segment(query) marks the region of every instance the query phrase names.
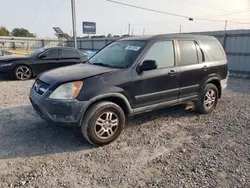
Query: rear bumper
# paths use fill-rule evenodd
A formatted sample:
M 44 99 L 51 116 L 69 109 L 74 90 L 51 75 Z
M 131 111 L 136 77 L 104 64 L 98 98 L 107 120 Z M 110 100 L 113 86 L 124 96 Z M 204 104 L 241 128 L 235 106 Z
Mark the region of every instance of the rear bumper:
M 40 117 L 49 123 L 61 125 L 66 126 L 80 126 L 83 115 L 87 107 L 87 103 L 76 100 L 60 100 L 50 99 L 47 97 L 42 96 L 36 93 L 33 88 L 32 88 L 30 92 L 30 96 L 29 98 L 33 107 L 33 108 Z
M 221 80 L 221 88 L 223 92 L 227 87 L 228 81 L 229 73 L 228 71 L 227 77 L 225 79 Z

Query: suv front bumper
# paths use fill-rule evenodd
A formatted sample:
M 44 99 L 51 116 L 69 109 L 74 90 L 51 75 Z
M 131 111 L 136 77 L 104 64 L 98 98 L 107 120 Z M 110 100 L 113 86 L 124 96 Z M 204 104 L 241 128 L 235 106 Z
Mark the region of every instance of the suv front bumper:
M 88 103 L 87 102 L 83 102 L 73 99 L 75 100 L 64 100 L 50 99 L 46 96 L 50 95 L 42 96 L 36 93 L 32 87 L 31 89 L 29 98 L 34 109 L 39 116 L 46 121 L 50 123 L 61 125 L 72 126 L 80 126 L 81 121 L 84 113 L 88 105 Z

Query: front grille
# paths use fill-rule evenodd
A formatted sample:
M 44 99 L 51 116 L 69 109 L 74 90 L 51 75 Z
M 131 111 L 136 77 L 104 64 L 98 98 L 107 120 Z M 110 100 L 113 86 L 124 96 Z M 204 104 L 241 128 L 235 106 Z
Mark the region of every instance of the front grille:
M 43 95 L 48 89 L 50 85 L 46 83 L 41 81 L 42 80 L 38 80 L 34 85 L 34 88 L 35 92 L 39 94 L 39 95 Z

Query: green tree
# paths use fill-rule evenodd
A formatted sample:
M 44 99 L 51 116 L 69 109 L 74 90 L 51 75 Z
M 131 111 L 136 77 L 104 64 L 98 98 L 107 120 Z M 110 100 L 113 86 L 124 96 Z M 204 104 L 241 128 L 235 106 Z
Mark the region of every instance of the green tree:
M 12 36 L 21 37 L 37 37 L 32 33 L 30 33 L 27 29 L 21 28 L 14 28 L 12 31 Z
M 106 38 L 106 36 L 102 35 L 93 35 L 95 36 L 91 36 L 91 38 Z
M 113 37 L 112 36 L 112 34 L 110 32 L 107 36 L 107 38 Z
M 5 28 L 7 27 L 0 27 L 0 36 L 9 36 L 9 31 Z

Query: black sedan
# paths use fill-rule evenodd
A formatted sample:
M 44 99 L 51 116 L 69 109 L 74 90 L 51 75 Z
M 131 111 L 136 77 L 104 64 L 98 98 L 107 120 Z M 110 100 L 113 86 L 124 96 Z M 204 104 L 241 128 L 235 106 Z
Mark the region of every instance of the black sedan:
M 45 71 L 52 69 L 75 64 L 82 63 L 87 61 L 87 55 L 81 51 L 73 48 L 65 47 L 53 47 L 49 48 L 42 48 L 33 52 L 26 56 L 15 56 L 11 55 L 5 56 L 0 57 L 0 75 L 10 76 L 18 80 L 26 80 L 36 76 Z

